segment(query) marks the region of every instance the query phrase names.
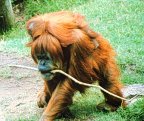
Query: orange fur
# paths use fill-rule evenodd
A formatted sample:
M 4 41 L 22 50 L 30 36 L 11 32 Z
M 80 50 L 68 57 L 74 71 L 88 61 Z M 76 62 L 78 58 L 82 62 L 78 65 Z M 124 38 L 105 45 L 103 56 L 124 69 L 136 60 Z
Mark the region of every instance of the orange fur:
M 79 80 L 83 82 L 91 84 L 98 80 L 99 84 L 104 88 L 113 93 L 117 95 L 122 96 L 121 90 L 121 84 L 119 81 L 119 70 L 116 63 L 115 58 L 115 53 L 108 41 L 103 38 L 102 36 L 90 29 L 82 15 L 66 11 L 60 11 L 62 12 L 57 12 L 41 15 L 34 17 L 27 22 L 27 29 L 33 40 L 27 44 L 31 49 L 31 53 L 34 60 L 37 63 L 36 53 L 41 53 L 43 49 L 44 51 L 49 52 L 54 62 L 58 69 L 61 69 L 74 77 Z M 68 105 L 72 104 L 72 97 L 76 91 L 84 92 L 86 88 L 85 86 L 79 85 L 67 78 L 61 75 L 60 76 L 49 81 L 45 80 L 44 91 L 46 96 L 46 100 L 48 104 L 44 112 L 41 120 L 50 121 L 54 120 L 55 117 L 66 110 Z M 107 104 L 111 105 L 113 111 L 121 105 L 122 101 L 105 93 L 104 94 Z M 99 45 L 97 48 L 93 42 L 96 41 Z M 125 104 L 123 101 L 123 107 Z

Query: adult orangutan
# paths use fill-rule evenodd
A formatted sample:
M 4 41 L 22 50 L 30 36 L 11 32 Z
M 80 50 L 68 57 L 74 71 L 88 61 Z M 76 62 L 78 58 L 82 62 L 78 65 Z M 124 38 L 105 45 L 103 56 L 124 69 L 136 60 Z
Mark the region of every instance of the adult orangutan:
M 59 12 L 55 12 L 37 16 L 30 19 L 27 23 L 27 29 L 33 40 L 27 44 L 31 49 L 31 54 L 34 61 L 38 64 L 38 68 L 41 73 L 42 77 L 44 80 L 44 89 L 39 92 L 38 97 L 38 106 L 41 107 L 47 106 L 40 120 L 43 121 L 50 121 L 54 120 L 56 116 L 63 115 L 69 110 L 68 107 L 72 102 L 72 98 L 75 92 L 79 90 L 82 94 L 87 87 L 77 84 L 68 78 L 61 74 L 56 73 L 56 75 L 50 72 L 55 69 L 60 69 L 64 71 L 82 82 L 86 83 L 91 84 L 98 81 L 99 85 L 111 92 L 119 96 L 123 97 L 121 91 L 121 85 L 119 81 L 119 71 L 117 65 L 115 61 L 115 53 L 108 41 L 103 38 L 102 36 L 95 32 L 90 29 L 83 16 L 82 15 L 67 11 L 61 11 Z M 116 110 L 120 105 L 125 106 L 125 102 L 104 92 L 103 93 L 106 99 L 105 103 L 111 107 L 111 110 Z

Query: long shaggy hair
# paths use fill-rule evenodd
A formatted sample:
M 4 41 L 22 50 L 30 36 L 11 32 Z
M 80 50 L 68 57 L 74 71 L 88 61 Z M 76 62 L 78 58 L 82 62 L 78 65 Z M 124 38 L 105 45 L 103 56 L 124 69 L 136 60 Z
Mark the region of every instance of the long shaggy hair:
M 33 59 L 37 64 L 37 60 L 36 53 L 48 52 L 57 68 L 61 69 L 74 77 L 82 82 L 88 83 L 90 84 L 98 81 L 100 85 L 104 88 L 117 95 L 122 96 L 121 90 L 121 85 L 119 81 L 119 70 L 116 63 L 115 58 L 115 53 L 108 41 L 106 40 L 99 34 L 90 29 L 83 16 L 79 14 L 74 13 L 67 11 L 62 11 L 56 12 L 37 16 L 30 19 L 27 23 L 27 29 L 33 40 L 27 44 L 31 49 L 31 54 Z M 75 83 L 65 77 L 64 79 L 62 75 L 58 78 L 54 79 L 50 82 L 46 80 L 45 81 L 44 91 L 49 98 L 47 107 L 43 115 L 48 114 L 47 119 L 52 119 L 68 106 L 69 102 L 72 102 L 72 96 L 76 90 L 81 92 L 85 92 L 86 86 L 82 86 Z M 114 110 L 120 106 L 122 102 L 121 100 L 104 93 L 106 99 L 106 103 L 112 106 Z M 59 95 L 56 100 L 59 100 L 59 102 L 54 101 L 54 97 L 58 95 L 56 90 L 63 90 L 58 93 Z

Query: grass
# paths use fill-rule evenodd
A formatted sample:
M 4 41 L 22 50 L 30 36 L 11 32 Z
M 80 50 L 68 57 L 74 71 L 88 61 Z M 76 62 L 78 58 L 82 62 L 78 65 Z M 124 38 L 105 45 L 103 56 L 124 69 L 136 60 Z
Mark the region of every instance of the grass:
M 29 18 L 34 15 L 38 14 L 52 11 L 65 10 L 67 9 L 81 13 L 86 16 L 87 21 L 90 23 L 91 28 L 100 33 L 107 38 L 116 50 L 118 54 L 118 62 L 120 66 L 122 73 L 122 81 L 126 84 L 130 84 L 139 83 L 144 84 L 144 46 L 143 48 L 144 42 L 144 13 L 143 15 L 144 2 L 141 0 L 115 0 L 117 1 L 109 0 L 57 0 L 57 3 L 53 0 L 49 1 L 50 0 L 38 0 L 36 1 L 27 1 L 27 4 L 25 3 L 26 8 L 24 12 L 25 20 Z M 95 107 L 103 98 L 100 96 L 98 91 L 92 88 L 87 92 L 86 96 L 82 96 L 78 93 L 74 98 L 74 103 L 71 107 L 71 112 L 77 117 L 70 121 L 74 121 L 89 120 L 96 121 L 142 121 L 144 118 L 144 99 L 140 100 L 135 104 L 125 109 L 119 109 L 118 111 L 110 113 L 99 112 Z M 24 56 L 29 54 L 29 50 L 24 46 L 29 39 L 27 35 L 25 30 L 25 26 L 22 21 L 22 23 L 17 23 L 17 27 L 8 32 L 1 36 L 0 47 L 0 51 L 9 53 L 13 52 L 17 52 L 18 55 Z M 27 119 L 21 118 L 15 120 L 17 121 L 34 121 L 38 120 L 39 116 L 32 116 Z M 58 119 L 62 121 L 66 119 Z
M 11 69 L 8 67 L 4 68 L 1 68 L 0 73 L 0 77 L 7 78 L 11 78 L 12 74 Z

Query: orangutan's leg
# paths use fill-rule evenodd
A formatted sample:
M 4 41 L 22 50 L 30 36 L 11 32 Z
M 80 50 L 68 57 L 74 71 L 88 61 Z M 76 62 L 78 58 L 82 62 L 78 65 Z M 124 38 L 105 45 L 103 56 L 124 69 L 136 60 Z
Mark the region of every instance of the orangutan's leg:
M 103 69 L 103 74 L 101 74 L 103 78 L 100 82 L 99 80 L 100 87 L 101 86 L 110 92 L 121 97 L 123 97 L 123 95 L 121 91 L 122 86 L 120 82 L 119 81 L 119 71 L 115 62 L 113 61 L 115 60 L 110 60 L 112 61 L 107 62 L 106 66 Z M 102 93 L 104 94 L 106 101 L 106 105 L 110 107 L 111 111 L 113 111 L 117 109 L 117 108 L 121 106 L 124 107 L 126 106 L 125 101 L 123 101 L 120 99 L 110 95 L 104 92 Z
M 72 98 L 74 94 L 75 89 L 72 86 L 71 82 L 68 80 L 67 80 L 63 82 L 58 85 L 54 91 L 52 95 L 51 99 L 50 99 L 45 111 L 44 112 L 42 116 L 40 121 L 53 121 L 57 115 L 58 116 L 62 114 L 61 113 L 65 111 L 72 102 Z
M 121 106 L 124 107 L 126 106 L 125 101 L 122 101 L 122 100 L 108 94 L 104 92 L 103 93 L 105 97 L 105 103 L 102 103 L 97 106 L 99 109 L 104 110 L 114 111 L 119 107 Z M 108 86 L 103 86 L 103 88 L 104 88 L 112 93 L 121 97 L 123 97 L 123 96 L 120 89 L 119 85 L 117 83 L 113 83 Z
M 44 84 L 43 89 L 39 91 L 37 99 L 37 103 L 40 108 L 43 108 L 44 106 L 48 106 L 47 105 L 54 90 L 57 84 L 52 82 L 53 81 L 49 82 L 51 81 L 44 81 Z

